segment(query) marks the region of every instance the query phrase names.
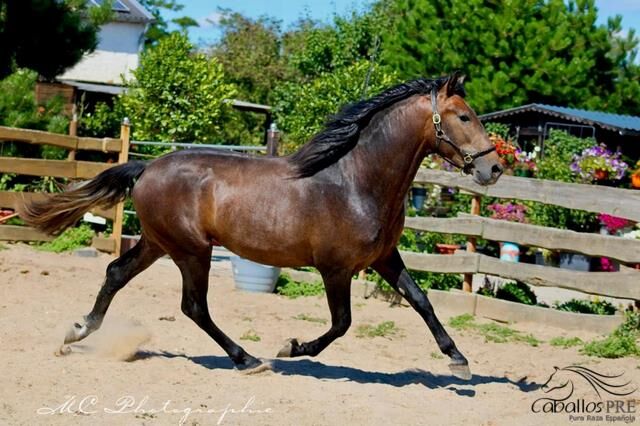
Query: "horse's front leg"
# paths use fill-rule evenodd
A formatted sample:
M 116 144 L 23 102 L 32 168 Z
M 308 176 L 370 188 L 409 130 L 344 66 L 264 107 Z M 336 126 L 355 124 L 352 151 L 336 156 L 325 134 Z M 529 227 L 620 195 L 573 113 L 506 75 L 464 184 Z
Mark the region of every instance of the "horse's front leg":
M 306 355 L 315 356 L 318 354 L 337 338 L 343 336 L 347 331 L 351 324 L 350 290 L 352 271 L 345 269 L 340 269 L 328 271 L 324 271 L 320 269 L 326 289 L 326 293 L 331 315 L 332 324 L 330 329 L 324 334 L 318 338 L 312 341 L 300 343 L 297 339 L 289 339 L 285 345 L 278 353 L 277 357 L 293 357 Z
M 427 296 L 418 286 L 410 276 L 396 248 L 391 254 L 375 262 L 372 266 L 396 291 L 400 293 L 421 316 L 425 321 L 432 333 L 442 353 L 448 355 L 451 360 L 449 366 L 453 374 L 458 377 L 467 380 L 471 379 L 471 373 L 469 369 L 467 360 L 456 347 L 454 342 L 448 334 L 436 316 L 432 306 Z

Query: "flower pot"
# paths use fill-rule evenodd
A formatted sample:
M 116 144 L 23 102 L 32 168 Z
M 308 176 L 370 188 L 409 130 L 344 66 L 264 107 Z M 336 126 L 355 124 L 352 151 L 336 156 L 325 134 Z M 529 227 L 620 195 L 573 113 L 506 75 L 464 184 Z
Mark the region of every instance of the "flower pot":
M 450 255 L 454 254 L 456 250 L 460 248 L 460 246 L 456 244 L 449 244 L 437 243 L 436 245 L 436 249 L 439 254 L 445 254 Z
M 631 175 L 631 184 L 633 188 L 640 188 L 640 173 L 636 173 L 636 174 Z
M 559 260 L 559 267 L 565 269 L 576 271 L 583 271 L 588 272 L 590 269 L 591 261 L 591 257 L 582 254 L 561 252 Z
M 519 262 L 520 250 L 519 245 L 511 242 L 501 242 L 500 245 L 500 260 L 511 262 Z
M 594 171 L 594 175 L 595 179 L 600 181 L 607 180 L 609 176 L 609 170 L 597 169 Z
M 420 187 L 415 187 L 411 189 L 412 199 L 412 204 L 415 209 L 420 210 L 421 210 L 423 206 L 426 199 L 427 192 L 426 188 Z
M 236 288 L 247 291 L 256 292 L 271 293 L 275 290 L 275 285 L 280 274 L 280 268 L 264 265 L 236 256 L 231 256 L 232 270 Z
M 514 174 L 515 176 L 524 177 L 531 177 L 532 175 L 532 174 L 531 170 L 525 169 L 516 169 L 514 170 Z

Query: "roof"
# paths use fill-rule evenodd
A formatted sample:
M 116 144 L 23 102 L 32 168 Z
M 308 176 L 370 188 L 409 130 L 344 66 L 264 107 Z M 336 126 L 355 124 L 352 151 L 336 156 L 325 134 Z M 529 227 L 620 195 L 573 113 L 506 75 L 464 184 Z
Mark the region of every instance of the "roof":
M 528 112 L 535 112 L 572 121 L 599 127 L 609 130 L 625 133 L 629 133 L 640 132 L 640 117 L 636 116 L 623 115 L 597 111 L 593 111 L 535 103 L 481 115 L 479 118 L 483 121 L 515 115 Z
M 73 86 L 80 90 L 88 92 L 101 93 L 116 95 L 123 93 L 125 91 L 125 87 L 117 85 L 98 84 L 88 83 L 81 82 L 72 80 L 60 80 L 60 82 L 68 85 Z
M 148 11 L 136 0 L 114 0 L 112 8 L 114 15 L 112 19 L 113 21 L 124 22 L 129 22 L 148 23 L 154 21 L 155 19 L 152 14 Z M 102 4 L 104 0 L 91 0 L 91 2 L 97 5 Z
M 70 80 L 82 82 L 95 83 L 114 85 L 122 85 L 122 75 L 128 80 L 133 77 L 132 71 L 136 69 L 139 63 L 139 58 L 137 54 L 107 51 L 105 50 L 97 50 L 84 56 L 82 60 L 72 68 L 66 71 L 61 75 L 57 77 L 60 80 Z

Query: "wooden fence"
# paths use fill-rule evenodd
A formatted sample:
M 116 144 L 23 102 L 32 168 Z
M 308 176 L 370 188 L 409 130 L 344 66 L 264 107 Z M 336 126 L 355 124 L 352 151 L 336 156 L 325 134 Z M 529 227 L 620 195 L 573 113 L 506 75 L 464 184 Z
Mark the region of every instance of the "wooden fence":
M 0 157 L 0 173 L 13 173 L 21 175 L 75 179 L 88 179 L 117 164 L 128 162 L 129 146 L 129 124 L 123 124 L 121 128 L 121 135 L 120 139 L 108 138 L 90 138 L 50 133 L 41 131 L 12 128 L 0 126 L 0 141 L 7 141 L 41 145 L 49 145 L 69 150 L 69 156 L 67 160 L 55 160 L 8 157 Z M 100 250 L 114 253 L 118 256 L 120 252 L 124 204 L 120 203 L 114 207 L 107 210 L 97 209 L 92 212 L 113 221 L 113 232 L 109 238 L 95 237 L 92 245 Z M 27 241 L 47 241 L 52 238 L 32 228 L 22 226 L 0 225 L 0 240 Z M 7 208 L 14 209 L 26 201 L 44 197 L 42 193 L 0 191 L 0 208 Z M 75 160 L 75 153 L 82 150 L 118 154 L 118 163 L 105 163 Z
M 523 245 L 611 258 L 624 263 L 640 263 L 640 241 L 613 236 L 575 232 L 526 224 L 509 222 L 465 214 L 453 218 L 407 217 L 405 227 L 415 230 L 467 235 L 470 240 L 466 254 L 444 255 L 401 252 L 408 268 L 421 271 L 466 274 L 464 289 L 471 292 L 471 274 L 482 273 L 522 281 L 535 286 L 549 286 L 575 290 L 589 294 L 640 300 L 640 271 L 624 267 L 618 272 L 581 272 L 553 267 L 504 261 L 475 252 L 474 239 L 478 237 L 495 241 L 512 242 Z M 415 182 L 421 184 L 433 184 L 460 189 L 474 195 L 474 211 L 479 212 L 480 197 L 485 196 L 507 199 L 535 201 L 567 208 L 609 214 L 640 222 L 640 191 L 509 176 L 502 176 L 496 185 L 481 186 L 473 182 L 471 178 L 454 173 L 421 169 L 416 176 Z

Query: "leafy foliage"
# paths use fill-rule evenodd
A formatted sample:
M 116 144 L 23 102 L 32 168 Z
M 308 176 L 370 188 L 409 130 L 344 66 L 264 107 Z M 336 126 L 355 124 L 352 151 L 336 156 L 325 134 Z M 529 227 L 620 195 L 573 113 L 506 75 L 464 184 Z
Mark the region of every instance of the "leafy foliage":
M 306 83 L 288 82 L 277 88 L 274 95 L 276 99 L 276 111 L 278 124 L 285 131 L 283 140 L 286 151 L 292 151 L 306 142 L 315 134 L 323 129 L 326 119 L 337 112 L 343 105 L 363 99 L 363 85 L 370 68 L 370 62 L 362 60 L 351 65 L 331 72 L 325 72 Z M 395 80 L 394 75 L 386 72 L 379 66 L 375 66 L 370 74 L 369 87 L 370 92 L 375 93 L 379 92 L 391 85 Z
M 221 127 L 221 118 L 225 108 L 224 99 L 233 98 L 235 91 L 233 86 L 225 82 L 222 68 L 216 59 L 209 60 L 203 53 L 194 53 L 192 45 L 184 34 L 173 33 L 159 41 L 158 45 L 151 48 L 142 54 L 140 67 L 134 71 L 135 80 L 129 82 L 130 88 L 121 98 L 123 110 L 132 121 L 134 138 L 140 140 L 180 141 L 187 142 L 202 142 L 210 140 Z
M 28 68 L 34 70 L 47 79 L 51 79 L 79 61 L 83 54 L 95 49 L 97 42 L 96 34 L 98 25 L 108 18 L 110 11 L 108 5 L 104 8 L 89 7 L 88 2 L 81 0 L 67 0 L 63 1 L 47 0 L 0 1 L 0 78 L 7 76 L 17 68 Z
M 517 0 L 506 2 L 479 0 L 456 2 L 445 0 L 394 0 L 377 3 L 378 9 L 385 9 L 390 21 L 389 29 L 383 32 L 384 63 L 401 72 L 403 78 L 421 75 L 438 75 L 448 70 L 462 69 L 472 77 L 467 86 L 470 102 L 481 113 L 536 102 L 636 114 L 640 111 L 640 95 L 639 67 L 633 62 L 638 42 L 633 31 L 622 37 L 621 16 L 610 19 L 606 25 L 597 25 L 597 10 L 594 0 L 553 0 L 547 1 Z
M 51 251 L 57 253 L 68 251 L 83 247 L 90 245 L 94 234 L 93 230 L 85 224 L 73 228 L 69 228 L 53 240 L 43 244 L 39 248 L 45 251 Z
M 185 6 L 175 0 L 139 0 L 142 6 L 152 14 L 154 19 L 145 33 L 145 45 L 147 48 L 155 45 L 162 39 L 172 33 L 168 29 L 170 21 L 179 26 L 183 31 L 190 27 L 198 26 L 197 22 L 191 18 L 186 16 L 178 17 L 170 20 L 169 22 L 165 19 L 164 14 L 168 12 L 180 12 Z
M 41 106 L 37 105 L 35 99 L 35 87 L 37 79 L 37 73 L 31 70 L 21 69 L 0 81 L 0 124 L 5 126 L 41 130 L 57 133 L 66 133 L 68 126 L 68 120 L 62 113 L 62 100 L 55 98 Z
M 240 338 L 240 340 L 246 340 L 255 342 L 259 342 L 261 339 L 259 335 L 253 330 L 247 330 Z
M 565 349 L 571 347 L 583 345 L 584 343 L 580 338 L 576 337 L 569 338 L 563 337 L 555 337 L 550 340 L 549 343 L 552 346 L 561 347 Z
M 595 139 L 587 138 L 578 138 L 570 135 L 563 131 L 551 130 L 549 137 L 545 140 L 544 157 L 536 163 L 538 167 L 537 178 L 565 182 L 577 182 L 577 176 L 571 171 L 570 166 L 573 156 L 588 148 L 596 145 Z M 582 210 L 575 210 L 534 202 L 524 202 L 528 207 L 528 218 L 531 223 L 537 225 L 575 230 L 586 232 L 594 230 L 597 225 L 596 215 Z
M 463 314 L 463 315 L 452 317 L 449 322 L 450 327 L 460 330 L 469 330 L 477 333 L 483 336 L 486 342 L 502 343 L 513 342 L 520 342 L 528 344 L 532 346 L 537 346 L 542 342 L 531 334 L 524 334 L 517 330 L 504 326 L 493 323 L 477 324 L 472 314 Z
M 497 289 L 496 294 L 496 298 L 528 305 L 537 305 L 537 298 L 535 294 L 527 284 L 518 281 L 516 282 L 509 282 Z
M 625 318 L 625 322 L 621 325 L 612 333 L 604 339 L 591 341 L 585 344 L 581 351 L 584 354 L 591 356 L 606 358 L 617 358 L 629 356 L 640 356 L 640 346 L 638 346 L 638 340 L 640 336 L 640 313 L 636 312 L 627 312 Z
M 366 324 L 358 326 L 356 330 L 356 337 L 361 338 L 368 338 L 381 337 L 390 338 L 398 334 L 399 330 L 393 321 L 385 321 L 375 325 Z
M 276 284 L 275 291 L 278 294 L 292 299 L 300 297 L 315 296 L 321 295 L 325 293 L 325 288 L 323 282 L 316 282 L 312 283 L 295 281 L 287 274 L 281 274 Z
M 555 308 L 564 311 L 582 313 L 602 315 L 613 315 L 616 311 L 616 306 L 605 300 L 590 300 L 573 299 L 560 304 L 556 304 Z

